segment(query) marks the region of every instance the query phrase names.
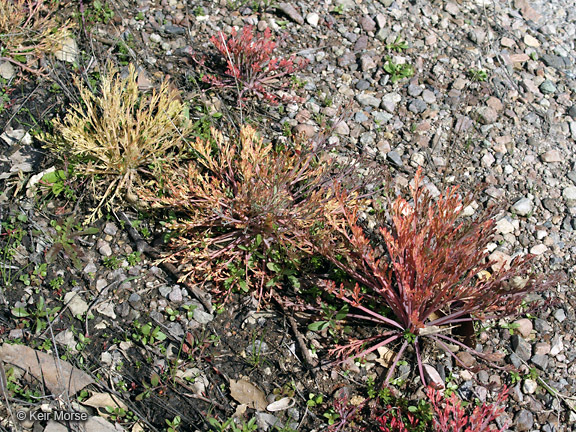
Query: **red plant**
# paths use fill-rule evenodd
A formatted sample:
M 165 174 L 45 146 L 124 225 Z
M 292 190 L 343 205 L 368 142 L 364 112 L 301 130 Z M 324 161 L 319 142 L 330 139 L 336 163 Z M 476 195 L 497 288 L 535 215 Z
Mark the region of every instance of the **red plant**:
M 466 204 L 454 188 L 450 188 L 435 202 L 421 184 L 422 173 L 418 171 L 412 189 L 413 204 L 398 196 L 391 208 L 391 227 L 379 229 L 385 247 L 374 247 L 357 222 L 357 210 L 341 206 L 346 218 L 331 218 L 330 224 L 350 246 L 343 258 L 335 256 L 329 243 L 319 244 L 318 248 L 330 260 L 357 281 L 354 287 L 327 282 L 327 290 L 357 309 L 349 317 L 384 325 L 391 328 L 367 339 L 350 341 L 349 345 L 336 347 L 331 353 L 362 356 L 395 341 L 402 342 L 384 382 L 389 381 L 397 363 L 410 344 L 414 347 L 421 379 L 425 382 L 422 363 L 420 342 L 423 337 L 429 337 L 462 364 L 449 348 L 446 342 L 470 349 L 448 333 L 450 327 L 488 316 L 507 316 L 516 313 L 525 295 L 530 292 L 545 289 L 552 281 L 543 282 L 543 277 L 515 277 L 528 274 L 531 256 L 512 260 L 509 268 L 503 267 L 493 273 L 488 272 L 494 263 L 488 260 L 487 246 L 494 234 L 494 221 L 485 214 L 475 220 L 461 220 L 461 213 Z M 386 316 L 380 311 L 388 306 L 394 316 Z
M 271 56 L 277 44 L 271 40 L 271 30 L 267 27 L 262 37 L 255 37 L 252 25 L 246 25 L 239 34 L 233 27 L 230 37 L 226 37 L 222 32 L 210 39 L 227 63 L 227 68 L 223 77 L 218 77 L 211 75 L 205 75 L 203 80 L 215 86 L 236 88 L 238 92 L 238 100 L 242 101 L 247 93 L 252 93 L 260 98 L 264 98 L 273 103 L 277 103 L 277 97 L 266 88 L 279 88 L 285 86 L 280 82 L 282 78 L 304 68 L 308 62 L 304 59 L 296 62 L 294 56 L 287 59 Z
M 442 401 L 443 397 L 436 389 L 429 387 L 427 393 L 435 415 L 433 421 L 434 431 L 441 432 L 502 432 L 508 428 L 506 424 L 500 429 L 494 429 L 490 424 L 505 411 L 504 403 L 506 402 L 508 395 L 508 390 L 505 386 L 499 394 L 495 403 L 491 404 L 484 403 L 480 406 L 475 407 L 470 415 L 466 415 L 466 411 L 462 406 L 460 401 L 454 393 L 447 399 L 445 405 Z
M 385 413 L 377 417 L 378 427 L 381 432 L 412 432 L 416 426 L 417 427 L 420 421 L 416 417 L 409 413 L 403 413 L 409 423 L 408 426 L 411 428 L 408 428 L 401 414 L 397 408 L 388 405 L 386 408 Z

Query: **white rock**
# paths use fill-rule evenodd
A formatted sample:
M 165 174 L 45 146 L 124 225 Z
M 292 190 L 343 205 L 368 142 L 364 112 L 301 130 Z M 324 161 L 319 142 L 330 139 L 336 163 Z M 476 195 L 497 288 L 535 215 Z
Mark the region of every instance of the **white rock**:
M 511 209 L 517 214 L 521 216 L 525 216 L 531 213 L 533 209 L 534 205 L 532 201 L 528 198 L 521 198 L 521 199 L 517 201 L 512 205 Z M 576 192 L 576 188 L 574 188 L 575 190 L 575 194 Z
M 562 193 L 563 197 L 566 201 L 566 204 L 570 207 L 576 206 L 576 187 L 572 186 L 565 188 Z
M 317 26 L 319 22 L 319 15 L 316 13 L 312 13 L 314 12 L 307 14 L 306 19 L 307 23 L 313 27 L 317 27 Z
M 515 228 L 508 218 L 505 217 L 497 221 L 495 226 L 498 233 L 505 234 L 513 233 L 515 230 Z
M 68 307 L 74 316 L 82 316 L 85 314 L 89 307 L 88 305 L 77 292 L 68 292 L 64 297 L 64 302 Z
M 69 37 L 64 39 L 62 43 L 62 47 L 57 51 L 54 54 L 57 59 L 61 61 L 65 61 L 71 63 L 77 62 L 79 55 L 79 49 L 75 39 Z
M 498 271 L 503 268 L 509 268 L 509 265 L 512 259 L 511 256 L 501 251 L 496 250 L 489 255 L 489 260 L 495 262 L 492 264 L 492 268 L 494 271 Z
M 530 249 L 530 253 L 534 255 L 540 255 L 544 253 L 548 248 L 547 246 L 543 244 L 540 244 L 535 246 Z
M 524 393 L 529 394 L 533 394 L 536 390 L 538 387 L 538 383 L 535 381 L 531 379 L 525 379 L 523 384 L 523 388 L 522 389 Z
M 490 153 L 486 153 L 482 158 L 481 161 L 483 165 L 483 166 L 488 167 L 492 166 L 492 165 L 495 161 L 495 160 L 494 156 Z
M 16 70 L 10 62 L 6 61 L 1 63 L 0 64 L 0 76 L 6 80 L 9 80 L 13 78 L 16 74 Z
M 159 34 L 153 33 L 150 36 L 150 41 L 154 42 L 155 43 L 159 43 L 162 41 L 162 37 Z
M 535 48 L 540 46 L 540 42 L 535 38 L 532 36 L 528 34 L 527 33 L 524 37 L 524 42 L 527 46 L 534 47 L 536 47 Z
M 4 141 L 10 146 L 17 144 L 28 145 L 32 145 L 32 138 L 30 134 L 26 130 L 22 129 L 15 129 L 7 128 L 5 132 L 0 135 L 0 138 Z

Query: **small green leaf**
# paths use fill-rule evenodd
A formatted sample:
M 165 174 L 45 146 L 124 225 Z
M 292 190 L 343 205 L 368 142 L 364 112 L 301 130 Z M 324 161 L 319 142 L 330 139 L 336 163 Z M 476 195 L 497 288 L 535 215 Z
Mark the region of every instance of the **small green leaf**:
M 329 323 L 326 321 L 318 321 L 308 325 L 308 329 L 312 331 L 320 331 L 328 327 Z
M 31 316 L 30 315 L 25 308 L 20 307 L 18 308 L 13 308 L 11 311 L 13 315 L 19 318 L 27 317 Z

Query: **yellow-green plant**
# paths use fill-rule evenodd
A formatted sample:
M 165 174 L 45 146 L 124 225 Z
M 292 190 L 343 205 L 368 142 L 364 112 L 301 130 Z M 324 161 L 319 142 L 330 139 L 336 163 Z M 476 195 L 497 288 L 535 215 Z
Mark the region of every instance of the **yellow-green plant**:
M 82 102 L 73 106 L 64 119 L 54 122 L 55 134 L 46 138 L 54 148 L 74 164 L 76 172 L 92 178 L 93 190 L 99 202 L 90 219 L 99 214 L 103 205 L 110 206 L 119 196 L 133 202 L 137 198 L 132 191 L 135 184 L 142 180 L 143 175 L 158 176 L 163 165 L 180 157 L 181 137 L 189 132 L 191 127 L 184 115 L 184 104 L 179 100 L 176 90 L 170 89 L 168 82 L 163 82 L 159 89 L 144 95 L 138 90 L 136 68 L 130 64 L 128 76 L 124 78 L 112 67 L 102 78 L 99 94 L 94 94 L 84 86 L 78 85 Z
M 59 23 L 54 14 L 56 7 L 55 3 L 42 0 L 0 0 L 0 61 L 6 60 L 28 71 L 36 73 L 41 72 L 26 65 L 28 58 L 37 59 L 42 57 L 46 54 L 53 53 L 61 48 L 63 43 L 70 35 L 70 23 Z

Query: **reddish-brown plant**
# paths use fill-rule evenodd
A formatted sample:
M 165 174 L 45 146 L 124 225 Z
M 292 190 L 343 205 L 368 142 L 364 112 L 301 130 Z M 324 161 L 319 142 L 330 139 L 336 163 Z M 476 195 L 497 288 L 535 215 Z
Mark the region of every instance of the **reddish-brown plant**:
M 174 167 L 164 173 L 164 195 L 160 197 L 150 189 L 141 191 L 141 196 L 155 207 L 171 209 L 180 219 L 167 225 L 178 234 L 170 242 L 175 251 L 166 259 L 180 266 L 183 273 L 182 279 L 211 280 L 215 282 L 217 291 L 226 291 L 230 288 L 240 288 L 245 291 L 258 287 L 261 295 L 266 282 L 274 285 L 270 275 L 288 274 L 278 267 L 287 262 L 297 263 L 298 257 L 313 250 L 310 236 L 313 231 L 317 233 L 324 229 L 320 223 L 324 214 L 335 212 L 337 204 L 332 191 L 326 184 L 328 162 L 317 153 L 297 145 L 279 150 L 274 149 L 271 143 L 265 143 L 252 127 L 242 127 L 238 136 L 227 139 L 213 128 L 211 141 L 199 139 L 191 145 L 197 157 L 185 167 Z
M 282 79 L 306 66 L 307 61 L 301 59 L 297 62 L 294 55 L 287 59 L 272 56 L 277 44 L 271 39 L 271 32 L 268 27 L 260 37 L 255 37 L 252 25 L 247 25 L 239 33 L 233 28 L 228 38 L 221 32 L 216 36 L 211 37 L 211 41 L 223 57 L 227 65 L 225 72 L 222 76 L 205 75 L 203 79 L 213 85 L 221 87 L 235 88 L 238 93 L 238 102 L 243 101 L 248 93 L 277 104 L 278 97 L 269 90 L 276 90 L 285 86 Z
M 444 399 L 438 390 L 428 387 L 427 392 L 434 413 L 433 422 L 434 432 L 502 432 L 507 429 L 507 424 L 500 428 L 496 428 L 491 425 L 505 410 L 505 405 L 508 395 L 508 391 L 506 387 L 499 393 L 495 403 L 489 404 L 484 403 L 480 406 L 476 406 L 469 415 L 454 392 L 448 399 Z
M 379 228 L 383 247 L 374 246 L 357 222 L 357 210 L 341 206 L 346 218 L 331 218 L 331 225 L 349 245 L 349 251 L 341 260 L 331 250 L 330 244 L 319 244 L 318 248 L 336 265 L 353 277 L 357 282 L 354 287 L 327 282 L 327 290 L 356 309 L 349 317 L 387 326 L 389 330 L 382 331 L 368 339 L 350 341 L 348 345 L 335 348 L 331 352 L 343 355 L 364 355 L 393 342 L 400 342 L 400 347 L 387 374 L 385 382 L 390 379 L 398 361 L 410 344 L 414 347 L 420 375 L 424 382 L 420 342 L 423 337 L 429 338 L 453 356 L 457 362 L 461 363 L 448 347 L 449 343 L 469 348 L 449 334 L 449 328 L 479 318 L 514 315 L 526 294 L 546 287 L 542 277 L 528 276 L 531 256 L 518 257 L 511 262 L 509 268 L 504 267 L 492 272 L 493 262 L 489 262 L 487 247 L 494 234 L 494 220 L 485 214 L 476 219 L 464 220 L 461 215 L 466 203 L 454 188 L 450 188 L 435 201 L 421 184 L 422 175 L 419 170 L 412 188 L 412 203 L 398 196 L 391 208 L 391 226 Z M 386 306 L 391 310 L 391 315 L 381 313 Z

